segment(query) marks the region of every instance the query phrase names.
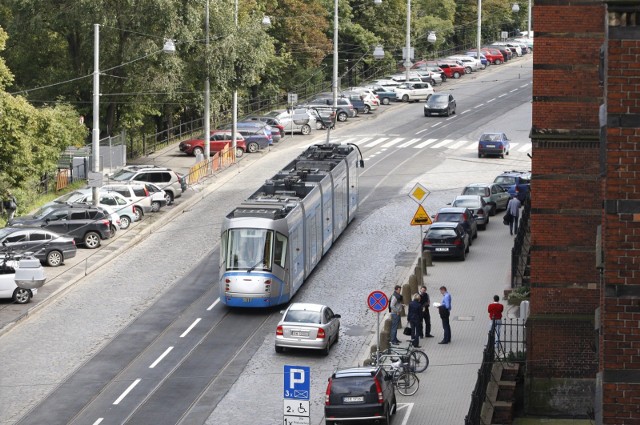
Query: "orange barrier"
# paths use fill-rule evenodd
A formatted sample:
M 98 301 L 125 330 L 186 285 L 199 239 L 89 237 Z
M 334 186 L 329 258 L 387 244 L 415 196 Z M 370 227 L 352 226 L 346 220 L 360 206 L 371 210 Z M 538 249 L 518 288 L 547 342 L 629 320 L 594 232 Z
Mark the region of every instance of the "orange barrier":
M 56 177 L 56 191 L 58 191 L 67 187 L 70 183 L 71 171 L 70 169 L 59 169 L 57 174 Z
M 189 185 L 197 184 L 204 178 L 211 175 L 215 172 L 235 163 L 235 153 L 231 148 L 227 147 L 223 151 L 215 153 L 208 161 L 204 160 L 197 163 L 189 169 L 189 171 L 187 180 Z

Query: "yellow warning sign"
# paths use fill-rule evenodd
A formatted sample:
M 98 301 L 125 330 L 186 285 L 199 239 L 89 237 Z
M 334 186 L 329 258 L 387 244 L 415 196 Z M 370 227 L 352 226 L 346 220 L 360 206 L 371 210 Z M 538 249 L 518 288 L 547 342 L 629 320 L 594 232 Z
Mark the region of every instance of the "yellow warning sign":
M 410 224 L 414 226 L 419 225 L 428 225 L 432 224 L 432 221 L 430 217 L 427 213 L 422 205 L 419 205 L 417 210 L 413 217 L 413 218 Z

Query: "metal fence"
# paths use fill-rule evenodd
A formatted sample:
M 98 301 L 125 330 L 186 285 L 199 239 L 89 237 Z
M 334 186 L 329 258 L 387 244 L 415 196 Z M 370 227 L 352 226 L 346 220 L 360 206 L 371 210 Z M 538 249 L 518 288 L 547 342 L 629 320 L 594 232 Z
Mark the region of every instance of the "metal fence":
M 502 319 L 498 327 L 495 320 L 487 336 L 487 344 L 483 350 L 482 363 L 479 369 L 476 383 L 472 395 L 468 413 L 465 418 L 465 425 L 491 425 L 491 418 L 486 422 L 482 415 L 484 404 L 493 402 L 488 395 L 487 388 L 492 382 L 497 385 L 499 378 L 492 373 L 494 364 L 498 362 L 518 363 L 523 368 L 526 364 L 526 327 L 524 319 Z M 496 350 L 498 339 L 501 350 Z
M 531 205 L 530 196 L 527 196 L 524 202 L 523 210 L 511 254 L 511 288 L 522 286 L 529 286 L 530 282 L 530 270 L 529 266 L 531 238 L 530 225 Z

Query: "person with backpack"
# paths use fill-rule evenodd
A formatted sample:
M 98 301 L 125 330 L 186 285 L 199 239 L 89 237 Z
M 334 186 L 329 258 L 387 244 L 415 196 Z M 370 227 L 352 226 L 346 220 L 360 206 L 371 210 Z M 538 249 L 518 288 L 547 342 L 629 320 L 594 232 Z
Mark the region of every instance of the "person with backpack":
M 391 318 L 390 344 L 398 345 L 400 342 L 397 337 L 397 331 L 400 326 L 401 322 L 402 304 L 402 295 L 400 294 L 401 288 L 400 284 L 394 287 L 394 292 L 391 294 L 389 306 Z
M 7 190 L 4 197 L 3 202 L 3 209 L 6 214 L 7 218 L 7 222 L 13 219 L 15 212 L 17 209 L 17 202 L 15 196 L 11 192 Z

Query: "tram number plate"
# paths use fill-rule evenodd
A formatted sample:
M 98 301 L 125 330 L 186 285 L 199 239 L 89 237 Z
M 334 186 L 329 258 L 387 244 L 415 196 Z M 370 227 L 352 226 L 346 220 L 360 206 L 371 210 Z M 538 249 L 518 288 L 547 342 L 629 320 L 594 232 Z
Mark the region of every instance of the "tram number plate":
M 250 303 L 252 300 L 252 298 L 246 297 L 245 297 L 241 299 L 243 300 L 242 301 L 246 303 Z
M 448 248 L 437 248 L 434 250 L 441 252 L 445 252 L 449 250 Z
M 309 334 L 309 332 L 307 331 L 291 331 L 291 335 L 294 336 L 308 336 Z

